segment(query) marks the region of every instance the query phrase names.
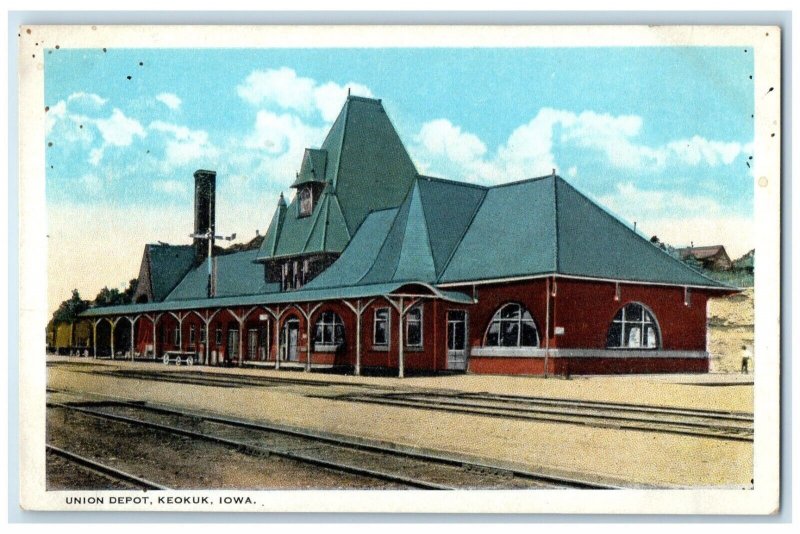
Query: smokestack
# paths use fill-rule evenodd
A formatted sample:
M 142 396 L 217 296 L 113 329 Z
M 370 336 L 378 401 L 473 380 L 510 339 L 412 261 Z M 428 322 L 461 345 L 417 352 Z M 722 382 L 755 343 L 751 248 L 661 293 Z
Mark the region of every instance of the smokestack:
M 215 231 L 215 191 L 216 171 L 200 169 L 194 173 L 195 183 L 195 188 L 194 235 L 205 234 L 210 228 L 212 236 Z M 206 258 L 208 253 L 208 240 L 201 238 L 194 238 L 193 244 L 196 252 L 196 259 L 200 261 Z

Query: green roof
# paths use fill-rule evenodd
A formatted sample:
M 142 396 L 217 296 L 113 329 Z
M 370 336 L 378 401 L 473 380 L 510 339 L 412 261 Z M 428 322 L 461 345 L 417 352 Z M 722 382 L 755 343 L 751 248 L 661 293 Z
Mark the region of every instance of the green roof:
M 153 300 L 158 301 L 164 300 L 192 267 L 195 259 L 195 250 L 193 246 L 187 245 L 147 244 L 145 252 L 148 262 L 149 275 Z
M 326 179 L 326 172 L 327 150 L 313 149 L 307 148 L 305 150 L 300 170 L 295 181 L 291 187 L 297 187 L 303 184 L 313 182 L 319 182 L 324 183 Z
M 709 278 L 674 258 L 610 214 L 558 176 L 549 176 L 498 186 L 490 189 L 463 239 L 438 282 L 447 283 L 520 277 L 550 273 L 590 278 L 686 286 L 734 289 Z
M 488 188 L 419 176 L 404 202 L 397 209 L 374 212 L 367 218 L 336 262 L 307 286 L 317 288 L 345 285 L 391 283 L 418 281 L 433 284 L 480 281 L 553 274 L 592 278 L 720 288 L 729 287 L 708 278 L 667 254 L 601 208 L 559 177 L 550 176 Z
M 265 282 L 263 265 L 254 262 L 258 250 L 250 250 L 236 253 L 214 256 L 214 263 L 216 286 L 216 296 L 221 297 L 256 294 L 277 291 L 280 284 L 269 284 Z M 190 270 L 164 301 L 186 300 L 207 298 L 208 265 L 207 260 Z
M 339 253 L 344 249 L 353 234 L 370 212 L 397 206 L 403 201 L 416 175 L 416 170 L 398 135 L 379 100 L 349 96 L 342 110 L 329 131 L 320 149 L 308 149 L 305 153 L 295 186 L 310 181 L 319 181 L 319 170 L 323 168 L 326 188 L 314 206 L 311 216 L 299 217 L 296 195 L 283 215 L 274 217 L 258 256 L 259 262 L 275 258 L 326 252 Z
M 364 298 L 397 294 L 427 294 L 443 300 L 464 304 L 470 304 L 474 302 L 470 296 L 458 291 L 444 290 L 422 283 L 388 283 L 382 284 L 360 285 L 318 289 L 305 289 L 287 292 L 264 293 L 256 295 L 234 296 L 172 301 L 91 308 L 80 314 L 81 317 L 97 317 L 146 313 L 156 313 L 166 311 L 195 310 L 223 307 L 290 304 L 331 300 Z

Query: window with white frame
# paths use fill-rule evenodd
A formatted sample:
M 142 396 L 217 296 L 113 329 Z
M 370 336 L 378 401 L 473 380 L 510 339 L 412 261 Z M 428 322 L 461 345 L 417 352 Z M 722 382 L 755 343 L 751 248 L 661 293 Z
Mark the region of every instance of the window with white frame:
M 208 328 L 204 326 L 200 328 L 200 343 L 206 343 L 206 328 Z
M 180 343 L 180 328 L 176 328 L 174 331 L 174 345 L 179 345 Z
M 626 305 L 618 311 L 613 319 L 607 335 L 607 348 L 642 349 L 657 349 L 660 344 L 660 335 L 655 317 L 644 305 L 634 302 Z
M 222 333 L 222 329 L 221 327 L 217 327 L 215 333 L 215 337 L 216 345 L 218 346 L 222 344 L 222 337 L 223 337 Z
M 325 345 L 338 346 L 344 343 L 344 326 L 341 318 L 334 311 L 325 311 L 320 315 L 315 328 L 315 344 L 320 345 Z
M 313 194 L 312 190 L 310 186 L 306 186 L 301 189 L 299 193 L 299 216 L 303 217 L 311 215 L 313 208 Z
M 373 345 L 378 346 L 388 346 L 390 338 L 390 309 L 385 307 L 376 309 L 374 313 L 374 320 Z
M 189 335 L 189 342 L 190 344 L 194 344 L 196 339 L 196 335 L 195 326 L 193 323 L 191 326 L 190 324 Z
M 406 339 L 406 347 L 421 347 L 423 342 L 422 306 L 415 306 L 408 311 L 405 317 Z
M 489 324 L 484 337 L 484 346 L 510 347 L 536 347 L 540 344 L 536 325 L 529 311 L 518 303 L 507 303 L 497 310 Z

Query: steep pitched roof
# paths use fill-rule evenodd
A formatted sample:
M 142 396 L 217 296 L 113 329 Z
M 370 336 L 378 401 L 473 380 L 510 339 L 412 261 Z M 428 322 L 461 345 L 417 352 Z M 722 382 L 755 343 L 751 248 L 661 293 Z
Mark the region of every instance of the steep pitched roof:
M 326 178 L 326 173 L 327 151 L 320 149 L 315 149 L 307 148 L 305 150 L 301 166 L 296 179 L 291 187 L 297 187 L 303 184 L 311 182 L 325 182 Z
M 216 297 L 224 297 L 259 294 L 272 292 L 278 290 L 278 284 L 267 284 L 264 279 L 264 266 L 254 263 L 258 250 L 250 250 L 241 252 L 214 257 L 214 266 L 216 285 Z M 204 262 L 189 271 L 176 287 L 170 293 L 164 301 L 172 301 L 207 298 L 208 270 L 208 263 Z
M 399 208 L 374 212 L 368 216 L 338 260 L 327 270 L 310 283 L 307 287 L 322 287 L 334 285 L 373 284 L 408 281 L 432 283 L 436 282 L 452 252 L 458 244 L 486 192 L 486 188 L 458 182 L 453 182 L 427 177 L 419 177 Z
M 257 259 L 262 262 L 279 257 L 325 252 L 340 253 L 370 211 L 398 206 L 403 200 L 416 174 L 416 170 L 398 135 L 379 100 L 350 96 L 329 131 L 320 149 L 306 151 L 302 165 L 304 169 L 321 167 L 324 152 L 324 178 L 326 188 L 309 217 L 298 217 L 297 196 L 292 200 L 283 218 L 278 220 L 274 218 Z M 306 180 L 303 170 L 297 180 Z
M 152 300 L 156 302 L 164 300 L 191 268 L 194 262 L 195 256 L 195 249 L 190 245 L 146 244 L 144 254 L 142 271 L 146 271 L 146 279 L 139 282 L 149 284 L 148 288 L 143 288 L 145 294 L 148 290 Z M 137 287 L 137 295 L 140 293 Z

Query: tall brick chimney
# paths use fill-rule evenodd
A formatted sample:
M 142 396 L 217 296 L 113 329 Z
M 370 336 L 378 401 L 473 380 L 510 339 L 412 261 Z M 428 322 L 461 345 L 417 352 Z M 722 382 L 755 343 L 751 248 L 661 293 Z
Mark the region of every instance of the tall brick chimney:
M 212 235 L 215 231 L 215 191 L 216 171 L 200 169 L 194 173 L 195 182 L 194 213 L 194 235 L 205 234 L 210 228 Z M 201 261 L 207 257 L 208 251 L 208 240 L 201 238 L 194 238 L 193 244 L 196 252 L 196 260 Z

